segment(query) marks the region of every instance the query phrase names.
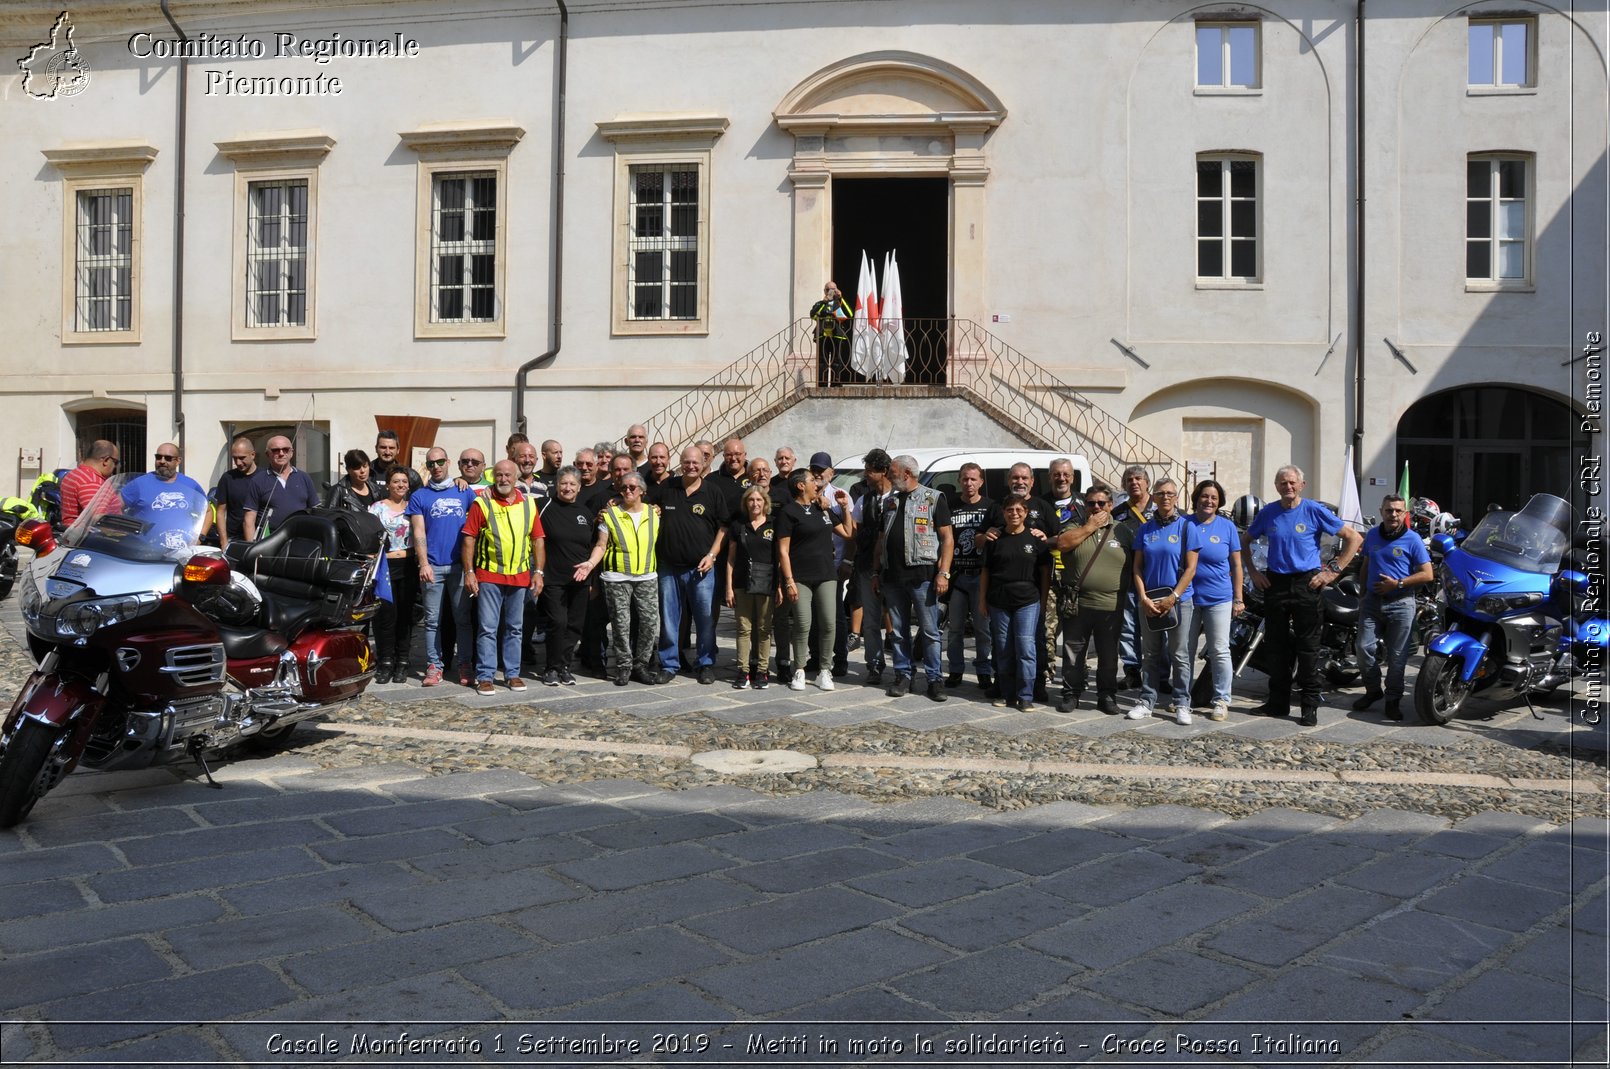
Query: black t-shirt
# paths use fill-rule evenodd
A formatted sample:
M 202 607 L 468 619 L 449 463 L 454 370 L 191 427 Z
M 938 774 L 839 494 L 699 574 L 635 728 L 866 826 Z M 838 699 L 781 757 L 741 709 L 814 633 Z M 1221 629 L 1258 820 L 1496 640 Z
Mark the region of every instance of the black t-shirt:
M 1040 600 L 1039 578 L 1041 569 L 1047 561 L 1048 546 L 1025 530 L 1017 534 L 1002 533 L 994 542 L 986 544 L 984 553 L 989 582 L 987 601 L 990 606 L 1005 609 L 1016 609 Z
M 1026 530 L 1038 530 L 1049 538 L 1059 532 L 1058 512 L 1054 505 L 1042 498 L 1031 496 L 1027 502 Z M 1005 525 L 1004 516 L 1000 502 L 994 502 L 986 523 L 986 529 L 993 528 L 1004 529 Z
M 578 501 L 567 504 L 551 497 L 542 505 L 540 514 L 545 535 L 546 557 L 545 579 L 552 583 L 567 583 L 572 581 L 574 568 L 588 558 L 596 539 L 595 513 Z
M 836 521 L 817 504 L 802 506 L 792 501 L 772 516 L 780 543 L 783 538 L 790 538 L 789 555 L 793 579 L 798 583 L 820 583 L 836 580 L 832 529 Z
M 245 540 L 243 523 L 244 512 L 249 501 L 252 476 L 243 474 L 232 468 L 224 472 L 213 494 L 213 501 L 224 516 L 226 532 L 230 540 Z
M 617 493 L 612 480 L 600 480 L 590 487 L 584 486 L 579 491 L 577 501 L 592 512 L 594 516 L 605 507 L 616 497 Z
M 704 481 L 692 494 L 687 493 L 680 477 L 655 487 L 648 496 L 649 503 L 662 508 L 657 551 L 660 573 L 683 571 L 695 567 L 709 551 L 716 534 L 731 521 L 732 514 L 726 507 L 726 498 Z
M 746 473 L 733 478 L 723 467 L 707 477 L 706 484 L 721 493 L 726 500 L 729 512 L 736 516 L 740 511 L 742 494 L 751 483 Z
M 930 581 L 934 578 L 937 568 L 936 564 L 906 565 L 904 542 L 905 519 L 900 513 L 907 507 L 909 493 L 898 491 L 887 508 L 896 514 L 889 528 L 883 559 L 883 574 L 891 581 L 904 584 L 915 584 Z M 950 509 L 944 494 L 937 494 L 931 514 L 936 536 L 939 530 L 951 525 Z
M 877 541 L 882 532 L 883 503 L 885 496 L 863 481 L 852 492 L 852 499 L 860 502 L 860 516 L 856 523 L 855 536 L 856 548 L 854 566 L 857 572 L 869 573 L 873 570 Z
M 759 562 L 765 566 L 760 570 L 766 577 L 767 591 L 774 589 L 776 573 L 775 568 L 776 529 L 772 517 L 765 518 L 758 529 L 752 526 L 747 517 L 740 517 L 732 522 L 728 530 L 728 544 L 731 548 L 731 558 L 733 573 L 733 591 L 742 593 L 748 589 L 751 576 L 751 562 Z
M 982 497 L 976 504 L 969 504 L 956 497 L 949 500 L 954 539 L 953 573 L 972 575 L 981 571 L 984 543 L 980 537 L 989 527 L 988 521 L 994 506 L 990 498 Z

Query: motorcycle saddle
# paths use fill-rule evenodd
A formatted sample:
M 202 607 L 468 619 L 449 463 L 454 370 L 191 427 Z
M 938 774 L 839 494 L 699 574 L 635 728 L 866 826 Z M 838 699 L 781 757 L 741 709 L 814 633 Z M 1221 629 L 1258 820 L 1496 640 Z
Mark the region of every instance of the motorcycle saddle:
M 277 633 L 259 628 L 218 625 L 218 632 L 228 660 L 249 660 L 276 657 L 288 647 L 286 640 Z
M 311 624 L 321 621 L 327 614 L 327 607 L 322 600 L 307 600 L 270 593 L 263 600 L 263 620 L 269 630 L 292 641 Z
M 1355 625 L 1359 619 L 1362 599 L 1358 582 L 1350 577 L 1346 577 L 1323 591 L 1324 615 L 1328 622 L 1349 626 Z

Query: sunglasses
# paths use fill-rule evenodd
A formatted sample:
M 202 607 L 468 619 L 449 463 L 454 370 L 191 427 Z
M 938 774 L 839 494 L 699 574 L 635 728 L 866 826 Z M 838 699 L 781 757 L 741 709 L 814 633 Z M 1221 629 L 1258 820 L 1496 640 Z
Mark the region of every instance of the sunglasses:
M 437 467 L 447 465 L 448 461 L 445 457 L 438 459 L 428 459 L 426 463 L 428 467 Z
M 291 447 L 283 447 L 281 448 L 271 448 L 267 451 L 271 454 L 287 454 L 292 452 Z
M 173 462 L 178 460 L 178 455 L 156 454 L 154 460 L 161 462 Z
M 1086 500 L 1085 502 L 1086 506 L 1102 508 L 1111 506 L 1111 501 L 1107 500 Z
M 458 462 L 460 466 L 484 466 L 484 460 L 462 459 Z

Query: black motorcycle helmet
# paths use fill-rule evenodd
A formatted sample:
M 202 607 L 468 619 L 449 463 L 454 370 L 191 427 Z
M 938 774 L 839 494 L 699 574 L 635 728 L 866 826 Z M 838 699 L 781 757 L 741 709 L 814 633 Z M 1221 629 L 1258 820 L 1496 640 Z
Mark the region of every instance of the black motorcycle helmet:
M 1234 523 L 1243 530 L 1247 529 L 1263 506 L 1263 502 L 1255 495 L 1249 493 L 1242 496 L 1236 500 L 1233 506 L 1231 515 Z

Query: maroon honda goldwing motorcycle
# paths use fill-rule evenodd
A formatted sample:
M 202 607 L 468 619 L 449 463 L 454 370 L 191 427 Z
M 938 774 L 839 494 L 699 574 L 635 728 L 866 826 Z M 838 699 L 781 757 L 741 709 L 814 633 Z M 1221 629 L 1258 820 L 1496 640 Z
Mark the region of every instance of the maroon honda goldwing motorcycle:
M 289 516 L 277 530 L 254 542 L 231 542 L 226 553 L 197 544 L 210 520 L 210 506 L 200 493 L 131 473 L 112 477 L 57 542 L 48 523 L 29 521 L 17 529 L 16 540 L 36 554 L 31 568 L 19 578 L 19 599 L 31 655 L 37 664 L 0 727 L 0 827 L 13 827 L 77 765 L 106 772 L 194 759 L 213 782 L 206 763 L 238 744 L 280 745 L 298 721 L 359 698 L 372 678 L 374 659 L 361 625 L 377 610 L 373 590 L 382 530 L 372 516 L 318 509 Z

